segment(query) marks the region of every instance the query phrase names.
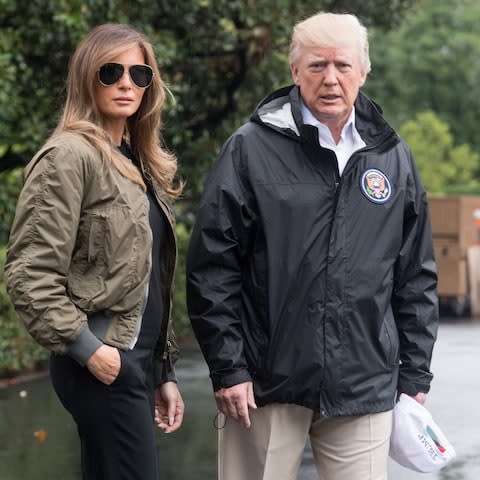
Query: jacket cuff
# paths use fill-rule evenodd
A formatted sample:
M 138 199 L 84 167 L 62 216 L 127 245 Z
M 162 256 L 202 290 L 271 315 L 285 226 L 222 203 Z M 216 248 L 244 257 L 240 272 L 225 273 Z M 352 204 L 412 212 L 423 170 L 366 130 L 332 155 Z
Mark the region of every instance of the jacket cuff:
M 418 379 L 414 380 L 402 375 L 402 372 L 400 372 L 397 388 L 398 395 L 405 393 L 409 395 L 414 396 L 420 392 L 424 393 L 428 393 L 430 389 L 430 383 L 433 376 L 434 375 L 428 374 L 423 375 L 423 379 Z
M 87 325 L 81 332 L 77 338 L 66 346 L 66 353 L 75 360 L 82 366 L 84 366 L 93 353 L 103 344 L 91 331 Z
M 162 360 L 156 361 L 154 365 L 154 377 L 155 385 L 160 385 L 171 381 L 177 383 L 175 369 L 174 365 L 169 354 L 166 359 Z
M 232 373 L 226 374 L 222 372 L 221 374 L 213 372 L 210 375 L 214 391 L 216 391 L 222 388 L 228 388 L 235 385 L 246 382 L 253 381 L 248 371 L 243 369 L 234 371 Z

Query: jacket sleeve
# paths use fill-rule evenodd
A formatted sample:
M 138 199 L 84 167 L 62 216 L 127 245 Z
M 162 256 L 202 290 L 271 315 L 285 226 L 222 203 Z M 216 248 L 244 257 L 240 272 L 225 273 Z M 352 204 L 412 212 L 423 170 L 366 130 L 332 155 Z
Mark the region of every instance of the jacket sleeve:
M 159 349 L 155 351 L 154 372 L 154 381 L 156 386 L 160 385 L 167 382 L 173 382 L 177 383 L 176 371 L 175 370 L 175 365 L 179 357 L 179 348 L 172 328 L 170 330 L 169 335 L 167 340 L 166 351 L 161 350 Z
M 67 275 L 75 243 L 85 185 L 87 185 L 87 163 L 67 145 L 51 148 L 36 156 L 26 170 L 24 185 L 19 197 L 9 240 L 5 270 L 7 290 L 16 309 L 29 332 L 38 343 L 53 351 L 61 353 L 69 352 L 81 364 L 102 344 L 88 329 L 86 315 L 72 303 L 66 291 Z
M 406 189 L 406 201 L 402 247 L 396 263 L 392 304 L 399 335 L 400 349 L 400 364 L 398 386 L 398 392 L 414 395 L 419 392 L 428 392 L 433 376 L 430 371 L 431 358 L 438 327 L 438 312 L 437 279 L 432 237 L 426 193 L 423 187 L 412 158 L 409 152 L 411 171 Z
M 160 360 L 156 359 L 154 363 L 154 381 L 156 386 L 161 385 L 167 382 L 173 382 L 177 383 L 177 379 L 175 369 L 176 358 L 175 360 L 170 353 L 167 353 L 166 357 Z
M 242 152 L 242 136 L 234 136 L 225 145 L 207 180 L 189 246 L 187 262 L 187 305 L 192 326 L 208 365 L 214 390 L 251 380 L 245 357 L 241 321 L 242 260 L 246 255 L 255 223 L 255 217 L 249 200 L 252 196 Z

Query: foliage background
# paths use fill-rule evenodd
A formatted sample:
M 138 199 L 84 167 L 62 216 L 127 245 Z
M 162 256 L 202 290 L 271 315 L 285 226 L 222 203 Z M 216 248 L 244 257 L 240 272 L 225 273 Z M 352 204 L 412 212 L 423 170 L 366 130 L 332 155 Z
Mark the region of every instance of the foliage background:
M 290 82 L 287 55 L 291 29 L 294 23 L 320 10 L 355 13 L 369 29 L 373 69 L 364 91 L 383 106 L 387 118 L 408 141 L 415 155 L 428 190 L 433 193 L 457 190 L 478 191 L 480 138 L 476 134 L 476 116 L 480 109 L 480 42 L 476 30 L 480 16 L 480 6 L 473 0 L 365 0 L 361 1 L 295 0 L 164 0 L 153 2 L 137 0 L 0 0 L 0 245 L 6 244 L 21 180 L 21 170 L 55 126 L 64 98 L 64 84 L 70 55 L 82 37 L 96 25 L 107 22 L 129 23 L 145 33 L 153 43 L 162 73 L 177 100 L 167 106 L 164 117 L 164 142 L 179 156 L 179 175 L 188 182 L 184 197 L 177 203 L 180 259 L 177 273 L 174 312 L 177 333 L 183 336 L 190 333 L 186 312 L 184 285 L 184 256 L 204 177 L 222 144 L 230 133 L 244 122 L 260 100 L 274 89 Z M 0 369 L 13 371 L 34 363 L 26 346 L 24 354 L 14 350 L 13 345 L 25 336 L 0 285 L 0 350 L 10 352 L 0 357 Z M 26 361 L 20 365 L 17 356 L 23 356 Z
M 20 371 L 24 372 L 35 368 L 46 360 L 48 355 L 46 351 L 32 340 L 23 326 L 19 321 L 11 303 L 6 295 L 3 277 L 0 282 L 0 377 L 9 376 Z M 0 247 L 0 267 L 3 272 L 5 257 L 5 249 Z

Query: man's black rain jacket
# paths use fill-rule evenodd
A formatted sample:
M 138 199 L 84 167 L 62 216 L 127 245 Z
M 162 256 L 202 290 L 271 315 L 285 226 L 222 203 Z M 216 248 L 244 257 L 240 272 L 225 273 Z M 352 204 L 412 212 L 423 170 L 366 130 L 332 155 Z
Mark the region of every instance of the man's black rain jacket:
M 359 415 L 393 409 L 396 391 L 414 394 L 428 391 L 432 376 L 429 367 L 438 324 L 435 265 L 426 196 L 408 147 L 383 119 L 374 103 L 360 93 L 355 104 L 356 127 L 367 146 L 353 154 L 340 178 L 334 153 L 319 146 L 317 128 L 302 123 L 298 87 L 286 87 L 269 96 L 259 106 L 249 122 L 236 131 L 226 143 L 207 180 L 189 250 L 187 287 L 188 307 L 193 328 L 209 367 L 214 390 L 253 380 L 257 406 L 276 402 L 303 405 L 326 416 Z

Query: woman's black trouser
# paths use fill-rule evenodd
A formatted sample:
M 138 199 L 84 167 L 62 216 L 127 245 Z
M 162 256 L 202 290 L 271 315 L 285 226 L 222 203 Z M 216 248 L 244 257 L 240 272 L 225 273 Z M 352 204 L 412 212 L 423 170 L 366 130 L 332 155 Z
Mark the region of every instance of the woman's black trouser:
M 139 348 L 126 352 L 120 351 L 122 365 L 119 375 L 111 385 L 105 385 L 94 377 L 86 367 L 82 367 L 70 357 L 52 354 L 50 361 L 50 370 L 53 386 L 64 407 L 70 412 L 76 422 L 81 444 L 82 480 L 158 480 L 158 473 L 155 443 L 154 410 L 154 394 L 152 368 L 152 350 Z

